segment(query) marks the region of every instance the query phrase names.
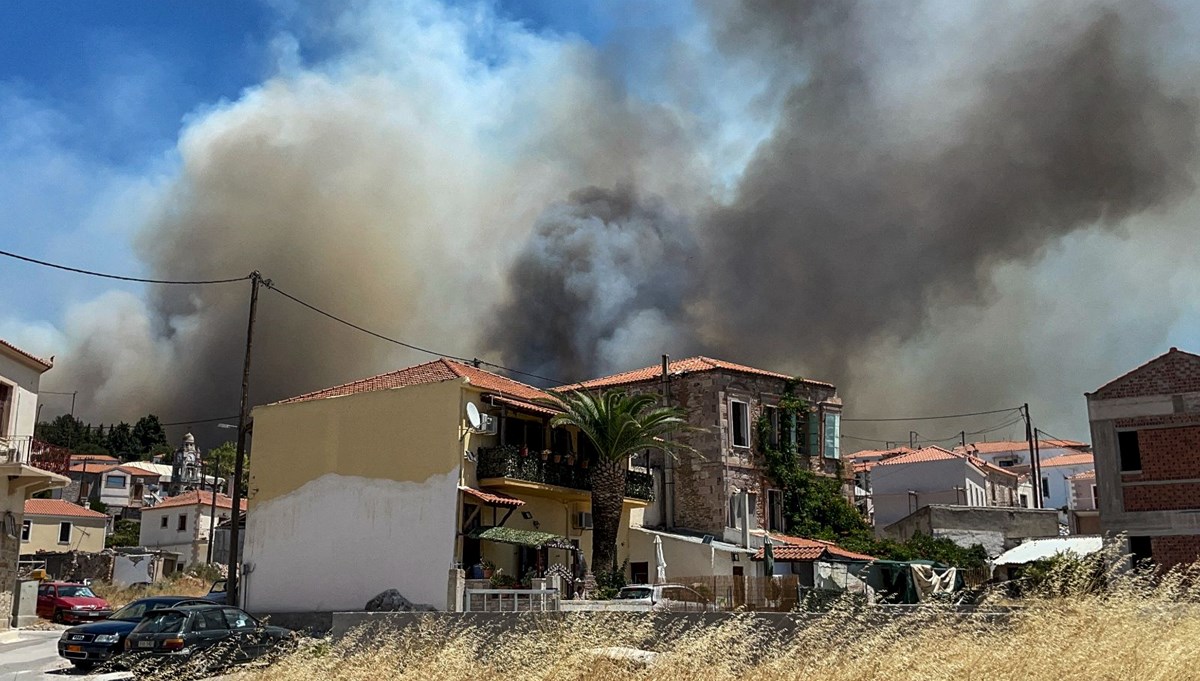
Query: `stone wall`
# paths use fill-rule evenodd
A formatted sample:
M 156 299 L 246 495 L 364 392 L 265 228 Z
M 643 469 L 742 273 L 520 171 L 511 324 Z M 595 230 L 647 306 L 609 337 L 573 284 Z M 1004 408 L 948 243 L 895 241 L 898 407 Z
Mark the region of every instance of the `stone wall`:
M 111 550 L 98 553 L 89 553 L 77 551 L 31 554 L 21 557 L 26 560 L 45 561 L 47 574 L 57 580 L 78 582 L 87 579 L 108 581 L 112 578 L 115 556 Z
M 1164 570 L 1180 564 L 1190 564 L 1200 559 L 1200 534 L 1186 535 L 1158 536 L 1151 538 L 1151 547 L 1153 560 L 1159 568 Z

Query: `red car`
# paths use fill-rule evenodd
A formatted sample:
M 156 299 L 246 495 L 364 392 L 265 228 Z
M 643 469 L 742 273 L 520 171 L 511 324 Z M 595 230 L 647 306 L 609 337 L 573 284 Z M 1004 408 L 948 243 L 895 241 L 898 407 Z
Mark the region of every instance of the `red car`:
M 94 621 L 108 617 L 114 612 L 108 602 L 98 596 L 85 584 L 61 582 L 45 582 L 39 585 L 37 601 L 37 615 L 59 623 L 80 623 Z

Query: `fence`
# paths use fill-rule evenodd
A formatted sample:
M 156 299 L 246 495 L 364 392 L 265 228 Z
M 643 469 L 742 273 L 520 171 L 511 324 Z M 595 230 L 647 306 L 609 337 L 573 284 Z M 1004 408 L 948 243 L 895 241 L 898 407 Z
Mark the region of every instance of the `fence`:
M 766 612 L 789 612 L 795 609 L 799 601 L 800 587 L 798 575 L 786 575 L 769 577 L 761 576 L 722 576 L 678 577 L 670 581 L 694 589 L 715 605 L 718 610 L 742 610 Z
M 560 609 L 560 595 L 557 589 L 465 589 L 463 600 L 463 611 L 468 612 L 554 612 Z

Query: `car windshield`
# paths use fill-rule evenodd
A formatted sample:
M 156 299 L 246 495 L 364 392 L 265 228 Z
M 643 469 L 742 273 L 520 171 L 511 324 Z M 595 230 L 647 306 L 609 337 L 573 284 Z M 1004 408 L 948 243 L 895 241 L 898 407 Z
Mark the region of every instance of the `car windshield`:
M 226 590 L 226 581 L 216 581 L 210 589 L 210 593 L 224 593 Z
M 81 585 L 58 586 L 58 595 L 61 597 L 73 598 L 77 597 L 82 598 L 92 598 L 96 597 L 89 587 Z
M 133 621 L 135 622 L 140 621 L 146 612 L 162 604 L 151 601 L 135 601 L 117 611 L 111 618 L 115 620 Z
M 648 587 L 636 588 L 631 588 L 627 587 L 620 590 L 616 598 L 621 600 L 634 599 L 643 599 L 650 598 L 652 594 L 652 590 Z
M 175 611 L 165 611 L 152 614 L 141 622 L 135 629 L 135 633 L 175 633 L 181 631 L 186 620 L 186 614 Z

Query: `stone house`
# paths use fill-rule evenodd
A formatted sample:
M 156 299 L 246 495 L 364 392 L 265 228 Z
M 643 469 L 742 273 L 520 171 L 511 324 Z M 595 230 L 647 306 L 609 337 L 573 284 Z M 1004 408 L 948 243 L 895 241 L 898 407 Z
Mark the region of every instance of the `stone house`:
M 749 533 L 759 529 L 787 532 L 783 514 L 784 491 L 768 476 L 763 446 L 785 447 L 781 439 L 794 437 L 797 454 L 819 475 L 840 478 L 846 498 L 853 501 L 853 472 L 840 461 L 840 420 L 843 405 L 833 384 L 807 379 L 794 380 L 789 375 L 706 357 L 695 357 L 671 362 L 665 356 L 662 364 L 564 386 L 559 390 L 623 388 L 633 393 L 658 395 L 666 404 L 683 408 L 696 431 L 679 435 L 680 440 L 695 449 L 695 454 L 683 453 L 676 459 L 651 453 L 648 461 L 661 494 L 643 516 L 644 525 L 707 535 L 744 546 L 750 544 Z M 808 405 L 795 428 L 790 427 L 780 406 L 790 389 Z M 751 510 L 747 515 L 740 510 L 746 503 Z M 760 418 L 767 428 L 759 429 Z M 762 434 L 771 441 L 762 443 Z
M 1093 445 L 1100 525 L 1105 535 L 1126 534 L 1128 551 L 1139 560 L 1151 561 L 1163 568 L 1200 559 L 1200 355 L 1171 348 L 1168 352 L 1127 373 L 1086 395 Z

